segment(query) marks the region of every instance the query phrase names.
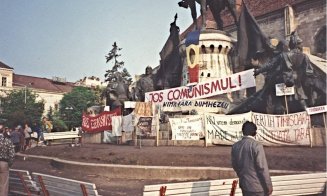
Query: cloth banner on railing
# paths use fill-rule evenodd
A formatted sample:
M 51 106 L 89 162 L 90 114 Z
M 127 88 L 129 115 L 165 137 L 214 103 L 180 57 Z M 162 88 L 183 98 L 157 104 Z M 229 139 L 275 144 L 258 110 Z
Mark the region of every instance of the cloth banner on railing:
M 133 119 L 134 113 L 131 113 L 125 116 L 123 116 L 122 130 L 125 132 L 130 133 L 132 133 L 134 130 Z
M 206 139 L 207 143 L 231 145 L 241 139 L 243 135 L 242 132 L 242 126 L 244 122 L 248 120 L 254 122 L 257 126 L 257 132 L 256 139 L 266 146 L 281 145 L 310 145 L 310 119 L 306 112 L 302 112 L 284 115 L 273 115 L 250 112 L 248 113 L 232 115 L 205 114 Z
M 199 139 L 204 137 L 204 132 L 203 119 L 201 115 L 194 115 L 192 116 L 185 117 L 179 118 L 169 118 L 169 120 L 172 130 L 172 140 L 199 140 Z
M 243 135 L 242 132 L 242 127 L 243 123 L 247 121 L 251 121 L 251 112 L 247 112 L 249 113 L 230 115 L 212 114 L 206 113 L 205 116 L 204 121 L 206 129 L 206 143 L 220 144 L 231 145 L 241 139 Z
M 115 136 L 122 136 L 122 116 L 112 116 L 112 134 Z
M 82 130 L 88 132 L 93 132 L 106 131 L 104 130 L 111 131 L 112 129 L 112 117 L 115 116 L 120 116 L 121 114 L 121 109 L 119 108 L 115 108 L 117 109 L 108 112 L 108 111 L 103 112 L 96 116 L 89 116 L 85 114 L 83 114 L 82 119 Z
M 282 115 L 273 115 L 257 113 L 252 113 L 252 121 L 256 124 L 258 129 L 256 139 L 266 145 L 310 145 L 310 116 L 305 112 L 300 112 L 296 113 Z

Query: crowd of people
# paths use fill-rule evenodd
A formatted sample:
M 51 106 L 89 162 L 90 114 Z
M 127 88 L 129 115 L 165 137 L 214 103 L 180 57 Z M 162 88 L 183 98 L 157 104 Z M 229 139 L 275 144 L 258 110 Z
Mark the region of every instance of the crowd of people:
M 15 157 L 15 153 L 19 152 L 24 151 L 28 148 L 31 148 L 31 141 L 33 140 L 37 142 L 36 145 L 40 144 L 40 143 L 44 142 L 43 137 L 43 132 L 49 132 L 53 129 L 51 122 L 44 116 L 41 123 L 34 122 L 31 126 L 27 123 L 24 124 L 24 128 L 22 125 L 18 125 L 11 127 L 9 127 L 4 124 L 0 124 L 0 196 L 7 196 L 9 192 L 9 169 L 13 164 Z
M 20 125 L 15 126 L 13 127 L 9 127 L 2 125 L 0 125 L 0 129 L 2 129 L 4 137 L 10 139 L 14 146 L 15 152 L 20 152 L 32 147 L 32 143 L 35 142 L 36 146 L 40 145 L 45 142 L 44 141 L 43 134 L 45 132 L 51 132 L 51 127 L 48 122 L 49 122 L 46 117 L 43 117 L 41 123 L 35 122 L 30 125 L 29 123 L 25 123 L 24 126 Z

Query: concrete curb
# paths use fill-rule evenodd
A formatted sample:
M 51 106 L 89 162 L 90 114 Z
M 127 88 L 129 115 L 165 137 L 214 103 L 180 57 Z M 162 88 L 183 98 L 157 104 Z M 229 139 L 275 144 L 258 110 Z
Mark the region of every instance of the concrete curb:
M 60 159 L 60 158 L 44 156 L 21 154 L 23 153 L 17 153 L 16 155 L 25 159 L 27 158 L 36 159 L 42 159 L 50 161 L 51 165 L 56 168 L 63 170 L 67 169 L 68 170 L 80 171 L 87 170 L 88 172 L 92 172 L 97 173 L 110 178 L 142 179 L 165 180 L 193 180 L 220 179 L 233 178 L 237 177 L 235 173 L 232 168 L 216 167 L 195 167 L 173 166 L 155 166 L 133 165 L 107 164 L 95 163 L 91 163 L 72 161 Z M 297 171 L 275 170 L 270 170 L 271 175 L 297 174 L 302 173 L 315 173 L 310 171 Z

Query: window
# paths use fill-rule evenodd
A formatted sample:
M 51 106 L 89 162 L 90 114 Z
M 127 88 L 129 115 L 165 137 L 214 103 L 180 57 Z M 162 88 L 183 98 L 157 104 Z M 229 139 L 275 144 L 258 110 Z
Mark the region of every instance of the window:
M 3 87 L 7 86 L 7 78 L 6 77 L 2 77 L 2 85 L 0 86 L 5 86 Z
M 193 48 L 191 49 L 190 49 L 189 53 L 191 65 L 192 64 L 195 62 L 195 52 Z
M 295 23 L 295 19 L 294 12 L 292 7 L 288 5 L 287 4 L 284 10 L 284 14 L 285 28 L 284 26 L 285 30 L 285 35 L 288 36 L 294 31 L 296 27 Z

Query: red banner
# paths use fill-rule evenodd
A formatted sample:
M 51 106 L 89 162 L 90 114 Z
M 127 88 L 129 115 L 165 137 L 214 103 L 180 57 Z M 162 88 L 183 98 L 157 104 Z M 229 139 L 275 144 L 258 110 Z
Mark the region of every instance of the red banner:
M 107 111 L 103 112 L 96 116 L 89 116 L 85 114 L 83 114 L 82 119 L 82 130 L 88 132 L 97 132 L 107 130 L 112 130 L 112 117 L 115 116 L 120 116 L 121 114 L 121 110 L 120 108 L 116 108 L 116 109 L 111 111 Z

